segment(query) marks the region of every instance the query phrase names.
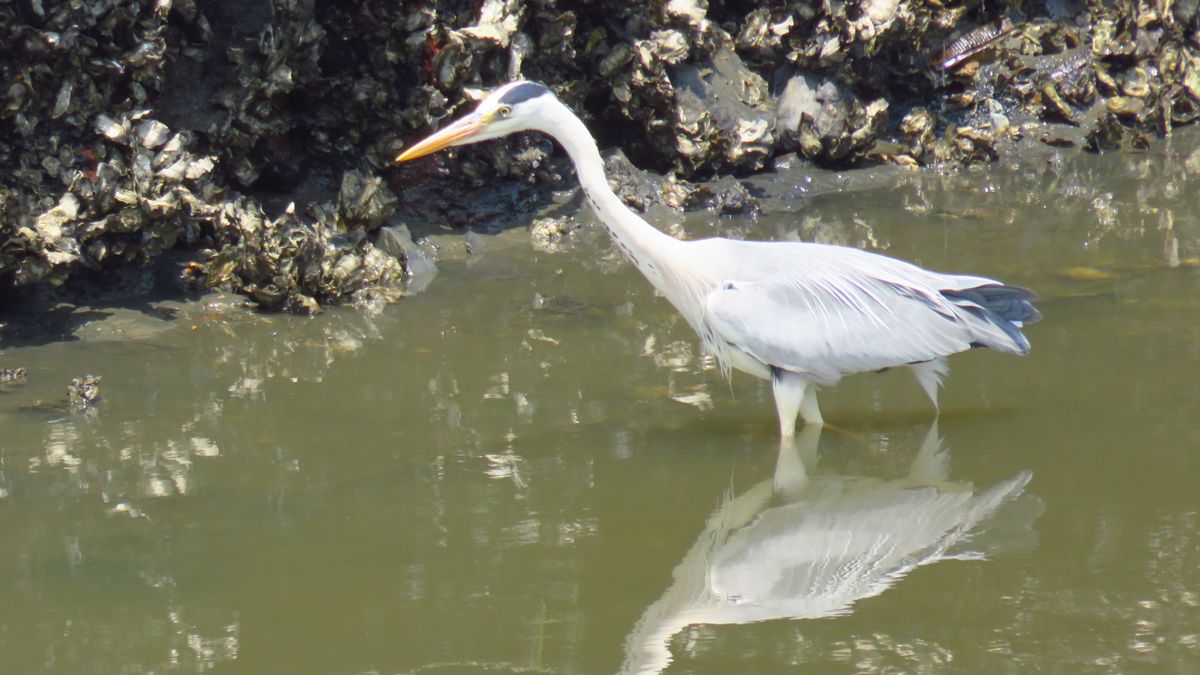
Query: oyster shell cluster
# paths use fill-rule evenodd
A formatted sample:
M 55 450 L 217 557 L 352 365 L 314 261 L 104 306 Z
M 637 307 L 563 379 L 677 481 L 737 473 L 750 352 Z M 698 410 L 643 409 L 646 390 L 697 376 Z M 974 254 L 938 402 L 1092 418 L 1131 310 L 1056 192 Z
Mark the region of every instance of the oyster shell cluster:
M 101 376 L 89 375 L 73 378 L 68 385 L 68 402 L 71 409 L 77 411 L 87 410 L 95 406 L 101 399 Z
M 669 175 L 661 201 L 673 207 L 753 209 L 735 190 L 700 188 L 686 181 L 762 171 L 791 156 L 838 168 L 884 162 L 917 165 L 990 161 L 1028 141 L 1098 150 L 1138 146 L 1200 116 L 1200 4 L 1188 2 L 945 3 L 922 0 L 808 0 L 753 8 L 704 0 L 670 0 L 645 4 L 606 0 L 567 5 L 542 0 L 406 3 L 315 3 L 296 0 L 155 0 L 48 3 L 0 3 L 0 167 L 0 293 L 40 282 L 61 283 L 77 272 L 148 264 L 173 247 L 200 252 L 180 273 L 190 285 L 236 290 L 261 307 L 312 311 L 331 301 L 389 299 L 402 295 L 406 261 L 374 247 L 379 232 L 398 217 L 412 224 L 472 226 L 536 202 L 526 188 L 561 185 L 570 170 L 548 140 L 531 135 L 462 150 L 453 164 L 442 157 L 396 169 L 390 163 L 398 148 L 470 108 L 492 86 L 517 77 L 543 81 L 583 116 L 605 147 L 620 146 L 635 165 Z M 506 193 L 494 192 L 497 175 L 522 187 Z
M 295 2 L 138 2 L 40 3 L 0 5 L 0 81 L 12 83 L 0 95 L 0 132 L 12 141 L 0 147 L 0 163 L 12 169 L 0 175 L 0 293 L 39 282 L 61 284 L 80 270 L 108 270 L 149 263 L 176 245 L 200 251 L 204 258 L 183 268 L 182 280 L 201 286 L 223 286 L 241 292 L 260 307 L 316 311 L 322 302 L 401 295 L 405 261 L 378 252 L 368 238 L 395 208 L 396 197 L 369 164 L 329 163 L 319 177 L 330 186 L 319 191 L 303 184 L 306 157 L 294 135 L 302 131 L 316 149 L 334 157 L 352 145 L 332 145 L 288 99 L 298 81 L 316 81 L 324 33 L 308 4 Z

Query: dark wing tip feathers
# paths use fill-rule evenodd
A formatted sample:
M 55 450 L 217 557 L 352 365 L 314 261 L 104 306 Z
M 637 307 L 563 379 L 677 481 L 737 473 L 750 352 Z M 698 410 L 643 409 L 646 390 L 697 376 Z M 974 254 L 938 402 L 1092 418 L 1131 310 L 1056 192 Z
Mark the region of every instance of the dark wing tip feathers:
M 1030 346 L 1029 341 L 1020 330 L 1023 326 L 1041 320 L 1042 314 L 1032 305 L 1038 296 L 1031 290 L 1015 286 L 995 285 L 988 285 L 964 290 L 948 290 L 941 293 L 950 300 L 966 301 L 966 305 L 958 303 L 960 307 L 1001 328 L 1013 341 L 1021 355 L 1028 353 Z
M 1039 297 L 1031 290 L 1016 286 L 996 285 L 989 285 L 963 290 L 949 290 L 941 292 L 946 298 L 959 299 L 974 303 L 1005 320 L 1022 325 L 1033 323 L 1041 319 L 1042 315 L 1032 303 Z

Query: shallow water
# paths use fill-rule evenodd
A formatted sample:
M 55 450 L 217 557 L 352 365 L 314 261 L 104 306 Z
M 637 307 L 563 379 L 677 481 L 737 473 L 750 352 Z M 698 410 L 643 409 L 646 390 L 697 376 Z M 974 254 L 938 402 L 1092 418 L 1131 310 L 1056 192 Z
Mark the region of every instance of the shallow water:
M 230 668 L 240 672 L 605 672 L 666 669 L 673 672 L 888 671 L 1186 671 L 1200 668 L 1200 251 L 1200 144 L 1193 134 L 1150 153 L 1101 157 L 1047 154 L 1045 160 L 949 175 L 888 170 L 846 175 L 793 173 L 755 179 L 767 209 L 758 219 L 690 216 L 678 234 L 815 239 L 870 246 L 936 269 L 992 276 L 1039 290 L 1046 320 L 1027 329 L 1035 348 L 1027 359 L 977 351 L 953 358 L 938 420 L 908 373 L 857 376 L 821 396 L 829 428 L 780 450 L 769 389 L 744 375 L 724 383 L 687 328 L 582 213 L 579 231 L 550 247 L 535 248 L 523 228 L 480 238 L 470 255 L 452 255 L 456 238 L 443 236 L 440 272 L 425 292 L 373 315 L 338 309 L 316 318 L 247 315 L 229 303 L 170 303 L 57 317 L 0 350 L 0 367 L 26 366 L 29 383 L 0 390 L 0 672 L 133 672 Z M 67 381 L 88 371 L 103 376 L 104 400 L 92 414 L 25 406 L 64 397 Z

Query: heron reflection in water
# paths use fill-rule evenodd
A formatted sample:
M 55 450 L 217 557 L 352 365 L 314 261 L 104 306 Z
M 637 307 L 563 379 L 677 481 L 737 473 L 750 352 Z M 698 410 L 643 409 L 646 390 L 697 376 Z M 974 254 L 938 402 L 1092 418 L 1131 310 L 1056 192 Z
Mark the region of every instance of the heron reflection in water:
M 815 388 L 834 384 L 846 375 L 903 366 L 911 368 L 935 407 L 942 377 L 948 372 L 944 357 L 973 348 L 987 348 L 1024 356 L 1031 347 L 1020 328 L 1042 317 L 1033 305 L 1033 292 L 984 277 L 937 273 L 900 260 L 852 248 L 810 243 L 743 241 L 720 238 L 680 241 L 654 228 L 625 205 L 608 186 L 597 144 L 583 123 L 545 86 L 520 80 L 500 87 L 483 99 L 476 110 L 404 151 L 395 161 L 404 162 L 447 147 L 493 139 L 521 131 L 540 130 L 560 142 L 573 162 L 585 197 L 618 246 L 688 321 L 728 378 L 733 368 L 771 381 L 782 437 L 794 436 L 797 414 L 811 425 L 823 424 Z
M 672 585 L 647 608 L 627 639 L 623 673 L 658 673 L 671 662 L 670 642 L 677 633 L 692 625 L 733 625 L 780 619 L 819 619 L 848 613 L 856 601 L 879 595 L 915 568 L 950 559 L 979 559 L 984 554 L 963 548 L 1001 509 L 1021 496 L 1032 475 L 1028 470 L 987 490 L 977 492 L 970 483 L 948 480 L 948 455 L 935 424 L 928 431 L 906 475 L 894 480 L 815 473 L 820 427 L 808 425 L 794 441 L 783 440 L 773 477 L 718 505 L 694 544 L 674 570 Z M 1032 520 L 1042 512 L 1040 500 L 1031 498 L 1013 512 L 1021 536 L 1032 536 Z

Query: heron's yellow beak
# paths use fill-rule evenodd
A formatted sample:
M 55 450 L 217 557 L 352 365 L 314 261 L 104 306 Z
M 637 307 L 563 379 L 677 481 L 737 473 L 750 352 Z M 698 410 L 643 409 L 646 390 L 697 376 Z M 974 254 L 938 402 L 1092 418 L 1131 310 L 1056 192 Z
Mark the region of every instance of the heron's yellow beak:
M 418 158 L 456 144 L 481 132 L 486 127 L 486 120 L 476 114 L 470 114 L 456 121 L 449 126 L 429 136 L 401 153 L 395 160 L 397 164 Z

